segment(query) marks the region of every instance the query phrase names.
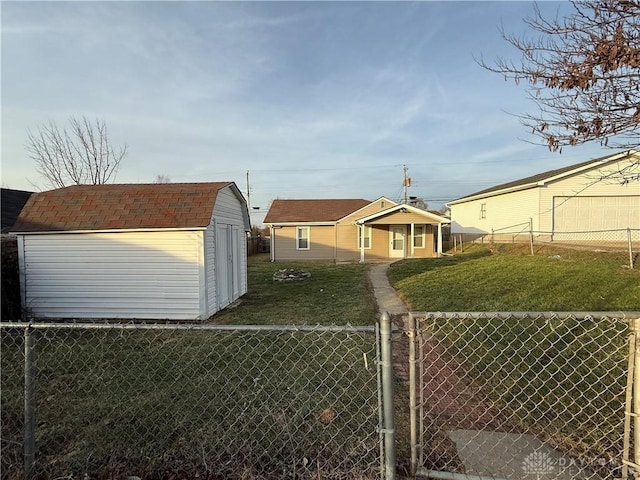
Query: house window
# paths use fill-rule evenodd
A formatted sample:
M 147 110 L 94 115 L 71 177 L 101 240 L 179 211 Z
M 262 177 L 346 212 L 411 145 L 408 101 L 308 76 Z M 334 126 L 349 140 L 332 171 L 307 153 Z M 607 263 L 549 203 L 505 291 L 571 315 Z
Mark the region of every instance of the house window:
M 413 244 L 414 248 L 423 248 L 425 244 L 425 233 L 426 229 L 425 225 L 414 225 Z
M 371 249 L 371 236 L 372 226 L 363 226 L 362 228 L 358 228 L 358 248 Z
M 297 227 L 297 235 L 296 250 L 309 250 L 310 246 L 309 238 L 310 236 L 310 227 Z
M 485 219 L 486 217 L 486 203 L 481 203 L 480 208 L 480 219 Z

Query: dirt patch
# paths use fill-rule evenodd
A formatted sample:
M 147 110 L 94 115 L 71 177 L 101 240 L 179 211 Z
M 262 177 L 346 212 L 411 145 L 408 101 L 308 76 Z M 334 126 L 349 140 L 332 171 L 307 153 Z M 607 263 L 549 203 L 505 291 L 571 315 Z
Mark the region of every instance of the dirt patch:
M 282 282 L 297 281 L 302 281 L 307 279 L 311 277 L 311 273 L 307 271 L 295 269 L 280 269 L 274 273 L 273 278 L 274 281 Z

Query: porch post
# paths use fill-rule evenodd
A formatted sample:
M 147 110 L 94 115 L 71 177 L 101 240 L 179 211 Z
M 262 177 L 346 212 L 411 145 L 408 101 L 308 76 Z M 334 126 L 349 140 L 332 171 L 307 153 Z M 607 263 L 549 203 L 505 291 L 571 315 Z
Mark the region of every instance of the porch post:
M 413 239 L 414 239 L 415 231 L 415 224 L 411 222 L 410 234 L 410 238 L 407 240 L 410 242 L 410 246 L 411 258 L 415 258 L 415 247 Z
M 437 257 L 441 257 L 442 255 L 442 224 L 438 222 L 437 227 L 438 225 L 438 230 L 437 237 L 438 235 L 437 250 Z
M 359 248 L 360 246 L 360 263 L 364 263 L 365 262 L 364 241 L 364 224 L 360 224 L 358 225 L 359 231 L 359 236 L 360 242 Z

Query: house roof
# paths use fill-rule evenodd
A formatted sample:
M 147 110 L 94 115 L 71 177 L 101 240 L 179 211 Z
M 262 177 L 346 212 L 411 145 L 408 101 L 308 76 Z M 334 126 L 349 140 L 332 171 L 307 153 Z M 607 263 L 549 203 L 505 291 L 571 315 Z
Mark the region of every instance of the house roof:
M 552 180 L 568 177 L 576 173 L 580 173 L 586 170 L 599 167 L 606 163 L 619 160 L 627 156 L 635 155 L 638 153 L 632 149 L 624 152 L 605 156 L 571 165 L 557 169 L 547 171 L 537 174 L 501 184 L 470 194 L 448 203 L 453 204 L 476 197 L 485 197 L 498 192 L 517 190 L 521 188 L 529 187 Z
M 205 183 L 131 184 L 77 185 L 34 194 L 28 200 L 12 230 L 16 232 L 37 232 L 60 231 L 139 229 L 148 228 L 183 228 L 206 227 L 210 222 L 217 195 L 220 190 L 231 185 L 237 190 L 233 182 L 211 182 Z
M 1 209 L 1 228 L 3 232 L 10 229 L 15 223 L 22 209 L 33 192 L 20 190 L 2 188 L 0 201 Z
M 274 200 L 271 205 L 264 220 L 264 224 L 293 223 L 334 222 L 358 210 L 371 203 L 370 201 L 362 199 L 295 199 L 293 200 Z
M 416 214 L 427 219 L 434 224 L 441 223 L 449 223 L 449 219 L 443 216 L 438 212 L 424 210 L 408 204 L 398 204 L 386 209 L 372 213 L 356 220 L 356 224 L 363 224 L 375 219 L 381 218 L 397 212 L 408 212 Z

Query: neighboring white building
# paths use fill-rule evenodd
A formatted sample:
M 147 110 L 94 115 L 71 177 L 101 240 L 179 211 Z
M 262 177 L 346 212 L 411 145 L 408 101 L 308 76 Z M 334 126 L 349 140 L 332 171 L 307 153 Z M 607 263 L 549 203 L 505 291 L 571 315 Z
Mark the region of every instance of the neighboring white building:
M 206 319 L 247 292 L 246 251 L 246 232 L 250 230 L 249 217 L 245 199 L 233 182 L 206 183 L 87 185 L 70 187 L 33 194 L 23 209 L 12 231 L 18 238 L 19 263 L 23 306 L 32 316 L 51 318 L 104 318 L 198 320 Z
M 469 240 L 499 231 L 516 232 L 523 229 L 528 233 L 530 223 L 533 231 L 548 233 L 551 237 L 555 234 L 566 232 L 592 232 L 619 229 L 640 229 L 640 181 L 620 182 L 620 171 L 627 177 L 640 175 L 640 153 L 631 150 L 546 172 L 486 189 L 448 203 L 451 213 L 451 224 L 452 234 L 463 234 Z

